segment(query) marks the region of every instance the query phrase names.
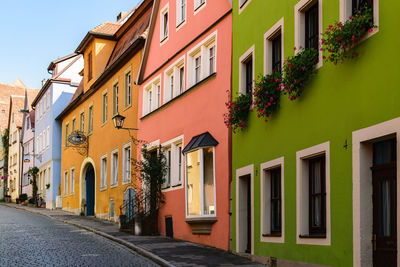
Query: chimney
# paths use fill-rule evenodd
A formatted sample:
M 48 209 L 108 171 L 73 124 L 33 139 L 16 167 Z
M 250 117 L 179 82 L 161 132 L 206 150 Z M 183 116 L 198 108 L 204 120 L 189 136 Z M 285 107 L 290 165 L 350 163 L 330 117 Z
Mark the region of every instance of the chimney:
M 119 23 L 121 19 L 125 17 L 128 13 L 128 12 L 121 11 L 117 16 L 117 23 Z

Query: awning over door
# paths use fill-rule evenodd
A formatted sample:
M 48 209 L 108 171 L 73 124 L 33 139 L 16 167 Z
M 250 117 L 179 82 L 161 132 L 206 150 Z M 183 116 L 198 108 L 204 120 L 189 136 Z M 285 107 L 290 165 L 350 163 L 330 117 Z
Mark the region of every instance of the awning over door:
M 199 135 L 192 138 L 191 140 L 186 146 L 183 150 L 182 153 L 186 153 L 193 150 L 203 147 L 209 147 L 218 145 L 218 142 L 210 133 L 206 132 L 204 133 Z

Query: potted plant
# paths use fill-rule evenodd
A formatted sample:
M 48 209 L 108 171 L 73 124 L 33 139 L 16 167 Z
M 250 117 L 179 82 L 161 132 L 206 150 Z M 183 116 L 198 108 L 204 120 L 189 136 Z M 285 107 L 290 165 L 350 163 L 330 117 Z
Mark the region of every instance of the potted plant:
M 279 105 L 281 93 L 281 87 L 282 77 L 280 72 L 273 71 L 271 74 L 262 77 L 255 83 L 254 96 L 254 106 L 257 112 L 257 117 L 265 117 L 265 122 L 267 122 L 269 117 L 277 110 Z
M 233 132 L 236 133 L 237 130 L 243 129 L 246 127 L 246 123 L 252 102 L 252 94 L 241 94 L 234 100 L 230 100 L 225 103 L 228 110 L 224 115 L 224 122 L 227 127 L 231 127 Z
M 284 90 L 288 96 L 289 100 L 294 100 L 301 96 L 305 87 L 311 76 L 315 73 L 316 69 L 316 65 L 318 62 L 318 51 L 312 47 L 307 49 L 302 49 L 295 55 L 286 59 L 283 68 L 284 76 L 282 85 Z M 296 47 L 293 49 L 296 50 Z
M 353 58 L 358 56 L 358 52 L 355 50 L 361 40 L 368 32 L 372 32 L 376 26 L 373 23 L 372 9 L 366 6 L 366 7 L 360 10 L 355 14 L 349 17 L 349 19 L 345 22 L 337 22 L 333 25 L 329 25 L 323 35 L 321 42 L 321 50 L 325 51 L 328 55 L 323 57 L 325 61 L 332 62 L 336 65 L 337 63 L 342 62 L 347 58 Z

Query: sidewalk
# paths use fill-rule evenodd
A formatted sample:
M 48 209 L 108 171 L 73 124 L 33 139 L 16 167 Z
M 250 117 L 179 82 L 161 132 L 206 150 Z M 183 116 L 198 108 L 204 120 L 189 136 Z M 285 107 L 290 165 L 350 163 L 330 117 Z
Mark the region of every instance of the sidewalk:
M 37 208 L 22 206 L 16 204 L 2 203 L 2 205 L 27 211 L 49 217 L 56 220 L 82 228 L 117 242 L 134 250 L 144 256 L 163 266 L 265 266 L 252 262 L 249 260 L 225 251 L 188 242 L 173 239 L 161 236 L 135 236 L 123 232 L 119 232 L 118 224 L 101 220 L 95 218 L 80 216 L 59 210 L 48 210 L 41 208 Z

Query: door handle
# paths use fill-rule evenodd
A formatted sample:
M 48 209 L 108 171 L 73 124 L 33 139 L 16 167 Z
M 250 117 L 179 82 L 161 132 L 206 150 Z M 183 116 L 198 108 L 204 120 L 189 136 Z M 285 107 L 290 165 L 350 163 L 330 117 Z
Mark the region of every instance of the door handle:
M 376 251 L 376 234 L 373 234 L 373 239 L 371 241 L 373 244 L 373 250 Z

